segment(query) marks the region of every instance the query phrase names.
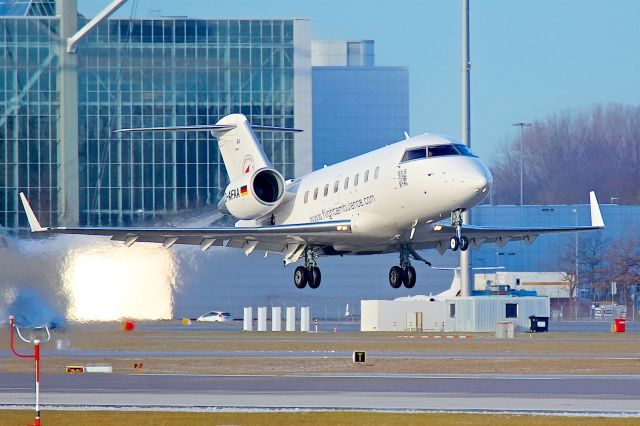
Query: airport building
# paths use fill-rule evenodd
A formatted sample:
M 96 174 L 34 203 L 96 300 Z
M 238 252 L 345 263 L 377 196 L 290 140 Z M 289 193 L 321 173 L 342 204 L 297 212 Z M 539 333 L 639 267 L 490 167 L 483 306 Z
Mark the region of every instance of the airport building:
M 395 66 L 375 66 L 374 44 L 372 40 L 344 40 L 314 41 L 312 43 L 313 130 L 313 170 L 339 162 L 398 141 L 404 138 L 404 132 L 409 132 L 409 73 L 407 67 Z
M 268 133 L 258 135 L 275 167 L 288 179 L 307 173 L 312 169 L 310 23 L 308 19 L 223 20 L 162 17 L 147 19 L 111 19 L 98 25 L 78 41 L 75 52 L 67 52 L 67 40 L 89 21 L 77 13 L 75 0 L 0 1 L 0 225 L 12 228 L 27 226 L 18 204 L 18 191 L 26 191 L 43 223 L 120 226 L 166 213 L 216 203 L 228 183 L 216 142 L 206 132 L 114 135 L 111 130 L 130 127 L 211 124 L 227 114 L 241 111 L 254 124 L 303 128 L 307 131 L 298 134 Z

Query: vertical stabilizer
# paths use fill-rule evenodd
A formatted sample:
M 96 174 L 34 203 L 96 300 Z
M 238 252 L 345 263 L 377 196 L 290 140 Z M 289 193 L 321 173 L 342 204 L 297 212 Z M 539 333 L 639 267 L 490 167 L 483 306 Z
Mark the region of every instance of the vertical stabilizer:
M 234 128 L 227 130 L 213 130 L 212 134 L 217 138 L 219 147 L 230 181 L 232 181 L 246 174 L 251 173 L 258 169 L 266 167 L 272 167 L 270 162 L 266 156 L 249 123 L 243 114 L 232 114 L 224 117 L 215 124 L 220 125 L 234 125 Z

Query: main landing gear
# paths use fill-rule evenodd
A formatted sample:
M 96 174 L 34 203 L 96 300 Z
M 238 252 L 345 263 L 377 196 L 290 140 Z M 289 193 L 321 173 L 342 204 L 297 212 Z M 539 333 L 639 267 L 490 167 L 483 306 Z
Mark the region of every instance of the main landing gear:
M 456 235 L 450 238 L 450 248 L 453 252 L 458 250 L 465 251 L 469 248 L 469 239 L 465 236 L 462 235 L 462 209 L 458 209 L 451 213 L 451 223 L 456 229 Z
M 319 287 L 321 280 L 321 274 L 320 270 L 317 266 L 316 261 L 317 255 L 311 247 L 307 247 L 305 253 L 305 265 L 297 267 L 294 272 L 294 283 L 297 288 L 302 289 L 308 284 L 310 288 L 315 289 Z
M 407 288 L 413 288 L 415 285 L 417 276 L 415 268 L 410 264 L 409 253 L 406 249 L 400 249 L 400 266 L 394 266 L 390 269 L 389 276 L 389 282 L 392 287 L 397 289 L 403 285 Z

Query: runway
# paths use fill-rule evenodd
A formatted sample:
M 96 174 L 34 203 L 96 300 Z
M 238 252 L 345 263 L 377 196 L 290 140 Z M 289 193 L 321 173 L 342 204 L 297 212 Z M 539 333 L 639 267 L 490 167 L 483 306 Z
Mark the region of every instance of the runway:
M 350 410 L 492 412 L 567 413 L 640 416 L 640 376 L 568 375 L 506 375 L 500 374 L 466 375 L 290 375 L 286 376 L 158 375 L 143 374 L 139 375 L 70 375 L 55 374 L 42 376 L 41 401 L 45 408 L 149 409 L 162 410 L 325 410 L 343 409 Z M 0 399 L 2 407 L 31 406 L 33 402 L 33 376 L 29 374 L 3 374 L 0 378 Z

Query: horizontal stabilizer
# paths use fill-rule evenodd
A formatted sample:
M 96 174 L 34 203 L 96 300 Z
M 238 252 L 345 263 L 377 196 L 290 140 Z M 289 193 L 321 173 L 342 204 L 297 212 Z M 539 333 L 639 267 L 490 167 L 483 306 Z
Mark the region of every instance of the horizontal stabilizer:
M 231 124 L 217 124 L 213 125 L 203 125 L 181 126 L 156 127 L 142 128 L 133 128 L 114 130 L 113 133 L 123 133 L 146 132 L 158 132 L 181 131 L 223 131 L 235 129 L 237 125 Z M 304 130 L 292 128 L 279 127 L 256 125 L 251 125 L 252 130 L 257 131 L 290 132 L 301 132 Z
M 203 125 L 181 126 L 156 127 L 142 128 L 133 128 L 114 130 L 113 133 L 122 133 L 145 132 L 157 132 L 180 131 L 200 131 L 227 130 L 231 130 L 237 126 L 230 124 L 226 124 L 224 125 Z

